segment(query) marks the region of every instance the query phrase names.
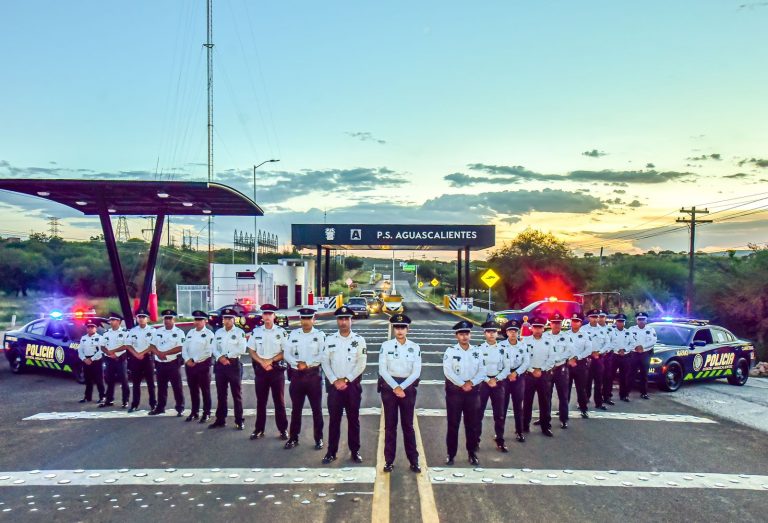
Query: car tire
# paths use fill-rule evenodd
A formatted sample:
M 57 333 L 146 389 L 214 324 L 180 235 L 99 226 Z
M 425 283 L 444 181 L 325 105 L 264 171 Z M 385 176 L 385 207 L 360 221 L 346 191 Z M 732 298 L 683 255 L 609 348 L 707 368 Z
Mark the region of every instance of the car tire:
M 749 364 L 747 360 L 741 357 L 736 363 L 734 367 L 734 371 L 733 375 L 727 378 L 729 384 L 736 386 L 741 386 L 745 385 L 748 379 L 749 375 Z
M 85 384 L 84 365 L 81 363 L 75 363 L 73 370 L 73 376 L 76 382 L 80 384 Z
M 14 350 L 9 361 L 9 363 L 12 373 L 16 374 L 20 374 L 25 371 L 26 363 L 25 358 L 16 350 Z
M 667 364 L 667 371 L 659 378 L 659 384 L 661 389 L 667 392 L 675 392 L 682 386 L 684 375 L 682 365 L 677 361 L 673 360 Z

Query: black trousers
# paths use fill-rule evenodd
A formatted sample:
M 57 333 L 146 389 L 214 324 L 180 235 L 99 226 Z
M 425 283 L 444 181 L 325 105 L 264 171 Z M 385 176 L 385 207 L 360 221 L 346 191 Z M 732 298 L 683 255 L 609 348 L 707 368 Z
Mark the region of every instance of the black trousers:
M 456 455 L 458 447 L 458 437 L 459 429 L 463 415 L 467 452 L 474 452 L 477 442 L 477 420 L 480 403 L 479 387 L 475 386 L 468 393 L 449 381 L 446 381 L 445 388 L 447 416 L 447 426 L 446 443 L 448 456 L 452 458 Z
M 164 411 L 167 403 L 168 393 L 169 382 L 173 391 L 175 403 L 175 410 L 180 413 L 184 410 L 184 399 L 181 375 L 181 371 L 182 359 L 178 357 L 171 361 L 161 362 L 155 362 L 157 371 L 157 383 L 158 387 L 157 398 L 158 400 L 156 410 Z
M 149 354 L 145 354 L 144 358 L 140 360 L 129 356 L 128 365 L 131 371 L 131 379 L 133 392 L 131 407 L 138 408 L 141 397 L 141 381 L 146 380 L 150 407 L 154 409 L 156 405 L 155 386 L 155 371 L 153 357 Z
M 628 392 L 631 392 L 632 386 L 632 381 L 636 379 L 639 372 L 639 381 L 638 385 L 641 394 L 647 394 L 648 389 L 647 385 L 650 360 L 654 353 L 653 349 L 641 353 L 635 352 L 631 352 L 632 364 L 630 375 Z
M 591 356 L 586 357 L 577 361 L 577 366 L 569 368 L 569 400 L 572 388 L 575 382 L 577 398 L 577 403 L 580 411 L 584 411 L 588 410 L 588 403 L 589 397 L 588 384 L 590 368 Z
M 211 382 L 211 358 L 202 362 L 198 362 L 192 367 L 185 365 L 185 369 L 190 395 L 192 407 L 191 414 L 196 416 L 200 411 L 200 398 L 202 395 L 202 414 L 206 416 L 210 416 L 212 403 L 210 386 Z
M 534 377 L 531 372 L 526 373 L 525 378 L 524 409 L 524 418 L 523 420 L 524 430 L 529 430 L 532 417 L 533 403 L 534 394 L 538 396 L 540 427 L 542 430 L 551 428 L 551 407 L 552 385 L 552 371 L 543 371 L 539 378 Z
M 612 397 L 612 392 L 614 380 L 615 380 L 618 368 L 618 360 L 619 356 L 612 352 L 610 352 L 604 355 L 603 370 L 602 397 L 604 402 Z
M 97 360 L 93 360 L 89 366 L 84 362 L 82 363 L 84 371 L 85 385 L 84 399 L 91 401 L 94 386 L 97 388 L 99 396 L 99 400 L 103 399 L 105 392 L 103 376 L 103 363 L 102 359 Z
M 116 358 L 111 358 L 107 357 L 105 362 L 106 372 L 105 370 L 107 384 L 106 391 L 106 402 L 110 403 L 114 401 L 115 386 L 118 382 L 121 386 L 122 398 L 123 405 L 129 403 L 130 390 L 127 375 L 127 354 L 121 356 Z
M 214 366 L 214 370 L 217 395 L 217 408 L 215 414 L 216 422 L 224 422 L 228 413 L 228 392 L 231 392 L 234 405 L 234 413 L 235 423 L 243 423 L 243 407 L 241 386 L 242 364 L 239 359 L 232 358 L 229 365 L 224 365 L 217 361 Z
M 404 447 L 408 461 L 413 464 L 418 463 L 419 454 L 417 450 L 414 423 L 414 414 L 417 395 L 417 385 L 413 384 L 404 389 L 405 397 L 400 399 L 395 395 L 393 389 L 380 378 L 379 385 L 385 420 L 385 436 L 384 455 L 386 463 L 393 463 L 396 456 L 398 417 L 402 427 Z
M 558 399 L 558 416 L 561 423 L 567 422 L 569 418 L 569 390 L 570 382 L 569 380 L 570 368 L 567 362 L 552 369 L 552 383 L 551 387 L 556 390 Z M 550 390 L 550 399 L 552 396 L 552 390 Z
M 628 398 L 631 385 L 630 381 L 632 365 L 632 353 L 627 353 L 623 355 L 616 354 L 615 359 L 617 362 L 617 366 L 619 373 L 619 392 L 620 398 Z
M 301 371 L 294 369 L 288 369 L 288 376 L 290 380 L 289 390 L 292 406 L 289 435 L 291 440 L 298 441 L 301 429 L 303 407 L 306 399 L 308 399 L 312 412 L 314 441 L 317 442 L 323 439 L 324 424 L 322 406 L 322 378 L 319 366 Z
M 328 454 L 335 455 L 338 451 L 342 417 L 345 411 L 348 425 L 348 447 L 352 453 L 360 451 L 360 431 L 359 412 L 362 396 L 361 378 L 356 380 L 348 383 L 346 389 L 342 391 L 337 390 L 330 382 L 326 380 L 327 398 L 327 405 L 329 412 L 329 423 Z
M 273 366 L 273 370 L 269 371 L 265 371 L 260 365 L 254 362 L 253 365 L 255 375 L 254 384 L 257 403 L 257 410 L 255 426 L 255 432 L 264 432 L 267 418 L 267 406 L 270 392 L 271 392 L 275 411 L 275 418 L 278 431 L 282 432 L 288 430 L 288 422 L 286 413 L 284 392 L 285 386 L 285 373 L 282 367 Z
M 523 405 L 525 385 L 525 375 L 518 375 L 515 381 L 505 380 L 506 401 L 505 404 L 505 416 L 508 410 L 511 401 L 516 433 L 523 433 Z
M 604 355 L 601 354 L 597 359 L 590 356 L 589 370 L 587 384 L 587 397 L 589 397 L 591 393 L 594 393 L 593 399 L 596 407 L 600 407 L 603 405 L 602 388 L 604 369 Z
M 493 414 L 495 441 L 499 444 L 504 444 L 504 428 L 506 417 L 507 397 L 506 384 L 507 380 L 503 377 L 498 379 L 496 387 L 490 387 L 486 382 L 482 382 L 479 386 L 480 405 L 478 411 L 477 427 L 476 430 L 478 443 L 481 441 L 482 425 L 487 405 L 490 398 Z

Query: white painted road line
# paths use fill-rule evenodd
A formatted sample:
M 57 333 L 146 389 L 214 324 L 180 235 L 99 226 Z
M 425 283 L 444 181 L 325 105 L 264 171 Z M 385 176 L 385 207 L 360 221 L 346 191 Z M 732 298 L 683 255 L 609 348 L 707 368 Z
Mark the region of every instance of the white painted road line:
M 518 469 L 448 468 L 435 467 L 429 471 L 432 484 L 492 484 L 507 485 L 612 487 L 671 488 L 694 488 L 734 490 L 768 490 L 768 476 L 760 475 L 684 472 L 609 471 L 593 470 Z
M 0 487 L 31 486 L 63 486 L 70 485 L 85 486 L 120 485 L 262 485 L 315 484 L 368 484 L 374 482 L 375 472 L 374 467 L 346 467 L 341 469 L 333 468 L 237 468 L 144 469 L 54 470 L 43 470 L 0 472 Z

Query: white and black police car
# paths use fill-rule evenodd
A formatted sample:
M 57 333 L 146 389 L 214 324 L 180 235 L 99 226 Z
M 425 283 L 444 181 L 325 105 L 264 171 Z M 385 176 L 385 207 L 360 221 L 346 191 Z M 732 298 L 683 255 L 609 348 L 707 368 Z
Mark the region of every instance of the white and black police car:
M 657 336 L 657 341 L 651 358 L 648 377 L 650 382 L 655 382 L 662 390 L 673 392 L 677 390 L 685 383 L 724 378 L 732 385 L 741 386 L 747 382 L 750 368 L 755 364 L 755 349 L 751 342 L 740 339 L 723 327 L 709 324 L 706 320 L 662 318 L 647 324 L 655 329 Z
M 4 352 L 13 373 L 21 373 L 38 369 L 47 369 L 71 374 L 78 382 L 84 383 L 82 364 L 78 356 L 78 348 L 81 337 L 86 333 L 86 319 L 95 322 L 100 332 L 109 326 L 108 320 L 91 313 L 79 311 L 65 314 L 54 310 L 46 317 L 31 321 L 19 329 L 6 332 L 3 341 Z

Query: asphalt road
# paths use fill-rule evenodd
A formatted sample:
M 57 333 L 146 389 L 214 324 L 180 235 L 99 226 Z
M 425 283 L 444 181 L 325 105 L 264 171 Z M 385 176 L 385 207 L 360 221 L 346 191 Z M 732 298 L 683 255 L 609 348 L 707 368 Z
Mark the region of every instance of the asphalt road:
M 0 445 L 0 519 L 18 521 L 123 521 L 141 519 L 175 521 L 226 519 L 232 520 L 313 521 L 500 521 L 509 519 L 587 521 L 641 520 L 690 521 L 719 519 L 759 521 L 768 487 L 768 456 L 765 452 L 765 432 L 730 421 L 712 408 L 703 411 L 671 398 L 675 395 L 654 392 L 650 401 L 633 400 L 587 419 L 573 418 L 569 430 L 556 429 L 552 440 L 532 431 L 523 445 L 508 436 L 509 454 L 497 453 L 492 442 L 492 418 L 485 417 L 480 468 L 472 469 L 465 459 L 462 435 L 456 465 L 445 468 L 445 428 L 442 352 L 454 340 L 450 328 L 457 318 L 422 302 L 405 285 L 398 285 L 413 321 L 410 337 L 421 344 L 425 364 L 418 393 L 418 438 L 425 472 L 419 476 L 409 472 L 401 445 L 393 474 L 381 473 L 380 402 L 375 390 L 379 344 L 387 338 L 386 315 L 355 321 L 352 328 L 367 338 L 369 350 L 361 418 L 364 464 L 349 462 L 343 423 L 340 460 L 328 466 L 321 465 L 322 451 L 315 451 L 310 442 L 311 418 L 304 414 L 302 445 L 285 451 L 270 416 L 267 438 L 253 442 L 247 439 L 255 416 L 247 411 L 245 432 L 228 429 L 213 431 L 173 416 L 152 417 L 79 405 L 83 387 L 65 377 L 40 373 L 13 376 L 4 363 L 0 369 Z M 253 387 L 244 385 L 246 410 L 256 408 Z M 331 331 L 333 319 L 317 321 L 320 328 Z M 247 366 L 245 379 L 252 379 L 252 370 Z M 512 437 L 511 418 L 506 426 Z M 479 343 L 479 329 L 472 338 Z M 685 394 L 696 394 L 693 386 Z

